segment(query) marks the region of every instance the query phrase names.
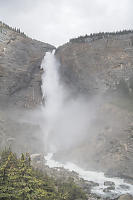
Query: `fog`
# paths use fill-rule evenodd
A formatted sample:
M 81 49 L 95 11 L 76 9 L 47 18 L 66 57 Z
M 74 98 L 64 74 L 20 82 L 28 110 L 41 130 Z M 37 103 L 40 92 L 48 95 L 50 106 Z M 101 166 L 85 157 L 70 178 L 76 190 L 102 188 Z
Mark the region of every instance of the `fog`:
M 126 110 L 121 110 L 115 103 L 119 102 L 120 105 L 125 100 L 118 97 L 118 94 L 116 100 L 109 94 L 107 98 L 101 93 L 102 89 L 95 95 L 84 95 L 81 93 L 75 95 L 71 92 L 71 88 L 65 86 L 62 82 L 60 75 L 60 63 L 57 59 L 54 53 L 47 52 L 42 62 L 41 67 L 43 71 L 42 78 L 42 87 L 41 85 L 43 103 L 34 110 L 28 111 L 23 114 L 20 119 L 15 119 L 18 120 L 22 123 L 29 123 L 32 127 L 32 123 L 35 130 L 32 129 L 31 135 L 36 139 L 31 141 L 33 145 L 35 144 L 36 146 L 37 152 L 42 152 L 42 148 L 45 154 L 50 153 L 62 154 L 62 159 L 77 159 L 76 156 L 81 158 L 85 154 L 84 159 L 85 157 L 84 163 L 89 163 L 90 166 L 93 161 L 93 157 L 99 157 L 101 151 L 101 156 L 106 152 L 106 148 L 112 148 L 111 143 L 114 140 L 116 144 L 119 140 L 119 136 L 122 137 L 122 131 L 125 127 L 128 122 L 128 117 L 126 117 Z M 112 104 L 112 98 L 116 102 Z M 36 145 L 37 140 L 41 142 Z M 69 153 L 69 158 L 67 157 L 66 153 Z M 86 155 L 86 151 L 88 151 Z
M 44 134 L 44 146 L 46 152 L 52 152 L 68 150 L 72 147 L 74 147 L 81 143 L 89 133 L 88 132 L 91 122 L 95 118 L 98 102 L 97 103 L 93 101 L 93 103 L 86 100 L 86 98 L 79 96 L 75 98 L 71 96 L 69 90 L 64 87 L 61 83 L 58 71 L 59 71 L 60 64 L 57 60 L 53 53 L 48 52 L 45 56 L 43 61 L 41 67 L 44 71 L 42 78 L 42 95 L 44 99 L 44 106 L 41 107 L 41 111 L 42 119 L 40 125 Z

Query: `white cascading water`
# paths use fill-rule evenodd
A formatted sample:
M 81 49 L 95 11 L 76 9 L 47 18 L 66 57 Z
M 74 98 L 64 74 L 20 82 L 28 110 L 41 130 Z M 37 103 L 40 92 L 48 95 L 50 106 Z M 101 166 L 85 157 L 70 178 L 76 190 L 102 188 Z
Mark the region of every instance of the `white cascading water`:
M 50 168 L 59 167 L 63 167 L 68 170 L 77 172 L 81 178 L 82 178 L 89 181 L 93 181 L 100 184 L 99 185 L 99 186 L 93 188 L 92 192 L 99 194 L 106 197 L 108 196 L 110 197 L 114 197 L 122 194 L 129 193 L 133 195 L 133 185 L 132 185 L 125 183 L 123 179 L 117 178 L 108 178 L 104 176 L 104 173 L 100 172 L 90 171 L 86 171 L 84 170 L 72 163 L 68 162 L 64 164 L 58 162 L 52 159 L 53 153 L 56 152 L 56 145 L 50 144 L 51 136 L 52 138 L 51 134 L 55 134 L 54 133 L 53 129 L 55 129 L 57 121 L 63 109 L 64 94 L 62 86 L 60 84 L 58 72 L 59 64 L 56 59 L 54 55 L 54 51 L 53 53 L 47 52 L 42 63 L 41 67 L 44 71 L 42 78 L 42 88 L 43 98 L 45 98 L 44 112 L 45 136 L 44 141 L 45 139 L 45 149 L 48 154 L 45 158 L 47 164 Z M 106 181 L 111 181 L 115 183 L 115 189 L 110 192 L 103 192 L 104 189 L 108 187 L 104 185 L 105 180 Z M 62 142 L 61 140 L 60 143 Z M 121 186 L 126 186 L 124 187 Z
M 42 89 L 43 97 L 45 101 L 45 106 L 41 109 L 43 109 L 44 120 L 43 127 L 44 132 L 45 152 L 49 152 L 62 151 L 67 150 L 75 146 L 84 139 L 87 133 L 88 127 L 90 123 L 90 117 L 92 118 L 93 114 L 90 108 L 88 111 L 88 104 L 82 98 L 78 98 L 78 100 L 71 98 L 66 89 L 62 85 L 59 80 L 58 68 L 60 64 L 56 59 L 53 53 L 47 52 L 42 62 L 41 67 L 44 71 L 42 78 Z M 89 111 L 90 116 L 87 116 Z
M 42 88 L 41 86 L 43 96 L 41 97 L 44 99 L 45 103 L 44 113 L 45 131 L 45 139 L 44 137 L 45 145 L 45 151 L 51 151 L 55 152 L 54 147 L 51 146 L 49 142 L 49 138 L 50 134 L 52 134 L 56 121 L 60 111 L 62 107 L 63 97 L 62 93 L 62 89 L 59 83 L 59 79 L 58 74 L 59 63 L 57 61 L 54 56 L 54 50 L 52 53 L 48 52 L 46 54 L 42 62 L 41 67 L 44 71 L 43 75 L 42 76 Z

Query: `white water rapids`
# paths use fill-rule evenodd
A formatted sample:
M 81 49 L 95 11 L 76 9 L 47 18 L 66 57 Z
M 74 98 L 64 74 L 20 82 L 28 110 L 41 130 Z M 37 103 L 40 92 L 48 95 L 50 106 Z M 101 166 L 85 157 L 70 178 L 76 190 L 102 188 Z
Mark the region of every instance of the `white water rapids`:
M 44 115 L 45 132 L 44 136 L 45 144 L 45 149 L 48 153 L 46 157 L 45 156 L 46 163 L 50 168 L 61 167 L 62 167 L 70 171 L 74 171 L 78 173 L 80 177 L 88 181 L 92 181 L 97 183 L 100 185 L 93 188 L 92 192 L 99 194 L 106 197 L 109 196 L 117 196 L 123 194 L 129 193 L 133 195 L 133 185 L 132 185 L 125 183 L 123 179 L 117 178 L 109 178 L 105 177 L 104 173 L 100 172 L 92 171 L 86 171 L 82 169 L 76 165 L 70 162 L 68 162 L 64 164 L 58 162 L 52 159 L 53 153 L 56 153 L 57 142 L 56 140 L 52 142 L 51 143 L 53 136 L 54 138 L 54 131 L 62 115 L 63 105 L 64 98 L 63 93 L 63 89 L 61 85 L 60 84 L 58 72 L 59 63 L 57 62 L 53 53 L 48 52 L 45 56 L 43 61 L 41 67 L 44 71 L 42 78 L 42 88 L 43 98 L 45 98 Z M 105 180 L 106 181 L 110 181 L 115 183 L 115 190 L 113 190 L 109 192 L 103 192 L 104 189 L 108 187 L 104 185 Z M 60 142 L 58 139 L 58 143 L 62 143 L 61 139 L 60 138 Z M 126 186 L 124 187 L 121 186 Z
M 98 194 L 103 197 L 116 197 L 123 194 L 129 193 L 133 195 L 133 185 L 131 185 L 127 183 L 125 183 L 123 179 L 117 178 L 111 178 L 105 177 L 104 173 L 102 172 L 90 171 L 86 171 L 82 169 L 76 165 L 70 162 L 68 162 L 64 164 L 58 162 L 52 159 L 53 154 L 51 153 L 50 153 L 45 157 L 46 161 L 46 164 L 51 168 L 58 168 L 62 167 L 70 171 L 74 171 L 78 173 L 80 178 L 84 178 L 83 179 L 88 181 L 92 181 L 99 184 L 99 186 L 94 187 L 92 190 L 92 192 Z M 106 181 L 110 181 L 115 183 L 115 188 L 114 192 L 113 190 L 109 192 L 103 192 L 104 189 L 108 187 L 104 185 L 104 181 L 105 183 Z M 122 188 L 122 186 L 125 186 L 125 189 Z M 127 190 L 126 188 L 127 186 Z

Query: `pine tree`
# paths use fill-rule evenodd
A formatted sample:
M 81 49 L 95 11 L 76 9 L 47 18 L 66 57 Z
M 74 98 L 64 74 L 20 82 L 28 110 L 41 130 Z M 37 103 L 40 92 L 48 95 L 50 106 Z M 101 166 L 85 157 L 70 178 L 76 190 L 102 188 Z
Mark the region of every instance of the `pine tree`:
M 2 152 L 0 162 L 0 200 L 54 200 L 72 200 L 78 198 L 86 199 L 85 194 L 82 192 L 80 188 L 76 186 L 72 180 L 71 180 L 67 183 L 60 183 L 56 182 L 51 178 L 45 175 L 45 176 L 39 171 L 34 170 L 31 165 L 31 161 L 30 156 L 29 154 L 22 154 L 20 158 L 18 160 L 17 156 L 8 149 Z
M 15 168 L 17 164 L 17 160 L 16 155 L 9 151 L 5 151 L 5 154 L 4 151 L 1 158 L 0 175 L 0 199 L 4 199 L 2 200 L 9 199 L 13 200 L 17 199 L 16 196 L 15 191 L 14 193 L 15 189 L 11 181 L 10 180 L 11 176 L 10 178 L 10 173 L 11 169 L 14 169 Z
M 53 186 L 52 187 L 46 182 L 42 179 L 42 180 L 37 177 L 35 172 L 32 168 L 30 164 L 30 158 L 28 154 L 24 155 L 23 153 L 18 161 L 15 155 L 11 152 L 5 152 L 5 155 L 3 152 L 2 164 L 0 167 L 0 199 L 7 200 L 7 199 L 14 200 L 27 200 L 32 199 L 43 200 L 41 199 L 51 200 L 55 198 L 57 199 L 56 197 L 57 195 L 55 190 Z

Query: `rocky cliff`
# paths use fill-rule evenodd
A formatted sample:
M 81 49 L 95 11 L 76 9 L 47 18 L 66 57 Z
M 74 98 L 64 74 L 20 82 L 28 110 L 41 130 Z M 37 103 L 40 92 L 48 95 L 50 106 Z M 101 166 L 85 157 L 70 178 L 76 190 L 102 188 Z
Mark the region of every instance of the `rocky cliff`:
M 127 84 L 130 91 L 132 91 L 133 63 L 133 57 L 132 59 L 133 51 L 133 33 L 131 32 L 124 34 L 120 32 L 119 34 L 111 34 L 107 36 L 102 35 L 99 39 L 95 35 L 91 39 L 90 37 L 80 40 L 81 39 L 70 40 L 70 42 L 62 46 L 57 49 L 56 53 L 60 60 L 62 65 L 61 71 L 65 78 L 65 80 L 71 82 L 76 85 L 79 89 L 87 91 L 95 90 L 94 91 L 98 90 L 103 91 L 109 88 L 115 89 L 123 79 Z
M 0 106 L 6 107 L 11 104 L 16 106 L 22 107 L 31 108 L 37 105 L 41 102 L 41 94 L 40 90 L 41 80 L 41 73 L 40 66 L 42 59 L 47 51 L 51 51 L 54 47 L 51 45 L 34 40 L 24 36 L 21 34 L 11 30 L 1 25 L 0 30 L 0 97 L 1 101 L 0 102 Z
M 0 146 L 1 148 L 8 144 L 12 144 L 13 148 L 21 152 L 22 150 L 29 151 L 36 149 L 36 151 L 41 142 L 37 139 L 40 135 L 37 135 L 39 127 L 35 124 L 31 124 L 26 122 L 22 122 L 21 119 L 24 114 L 26 109 L 32 109 L 41 104 L 42 100 L 41 87 L 41 77 L 42 73 L 40 69 L 40 65 L 43 58 L 46 52 L 54 49 L 55 47 L 46 43 L 40 42 L 27 37 L 24 33 L 20 33 L 20 30 L 13 29 L 6 25 L 0 22 Z
M 133 169 L 132 167 L 133 163 L 133 104 L 132 100 L 133 96 L 133 33 L 131 31 L 117 34 L 109 34 L 88 36 L 72 40 L 68 43 L 60 47 L 56 51 L 56 55 L 61 63 L 60 69 L 61 81 L 71 90 L 73 95 L 85 94 L 88 101 L 100 99 L 100 107 L 98 107 L 97 114 L 84 141 L 77 145 L 77 147 L 66 152 L 61 152 L 58 157 L 62 157 L 72 161 L 85 168 L 93 170 L 100 170 L 110 174 L 118 175 L 132 179 Z M 47 51 L 50 51 L 56 48 L 51 45 L 34 40 L 27 37 L 19 31 L 13 30 L 9 27 L 0 23 L 0 149 L 9 144 L 17 152 L 27 151 L 33 153 L 44 152 L 43 139 L 43 134 L 36 119 L 30 120 L 32 113 L 27 115 L 26 111 L 32 110 L 42 103 L 41 86 L 41 74 L 40 65 L 43 57 Z
M 67 152 L 67 158 L 73 160 L 86 168 L 94 170 L 94 169 L 104 171 L 110 174 L 118 175 L 126 177 L 129 176 L 132 178 L 133 170 L 132 166 L 133 164 L 133 126 L 132 122 L 133 118 L 133 105 L 132 101 L 133 95 L 133 35 L 132 31 L 120 32 L 116 34 L 103 34 L 91 36 L 70 40 L 70 42 L 60 47 L 56 51 L 56 55 L 61 63 L 60 71 L 63 83 L 71 90 L 79 94 L 84 94 L 88 96 L 87 101 L 89 101 L 90 97 L 95 101 L 99 98 L 100 102 L 100 106 L 97 111 L 97 115 L 93 123 L 88 131 L 88 135 L 84 142 L 78 145 L 76 149 L 71 149 L 69 153 Z

